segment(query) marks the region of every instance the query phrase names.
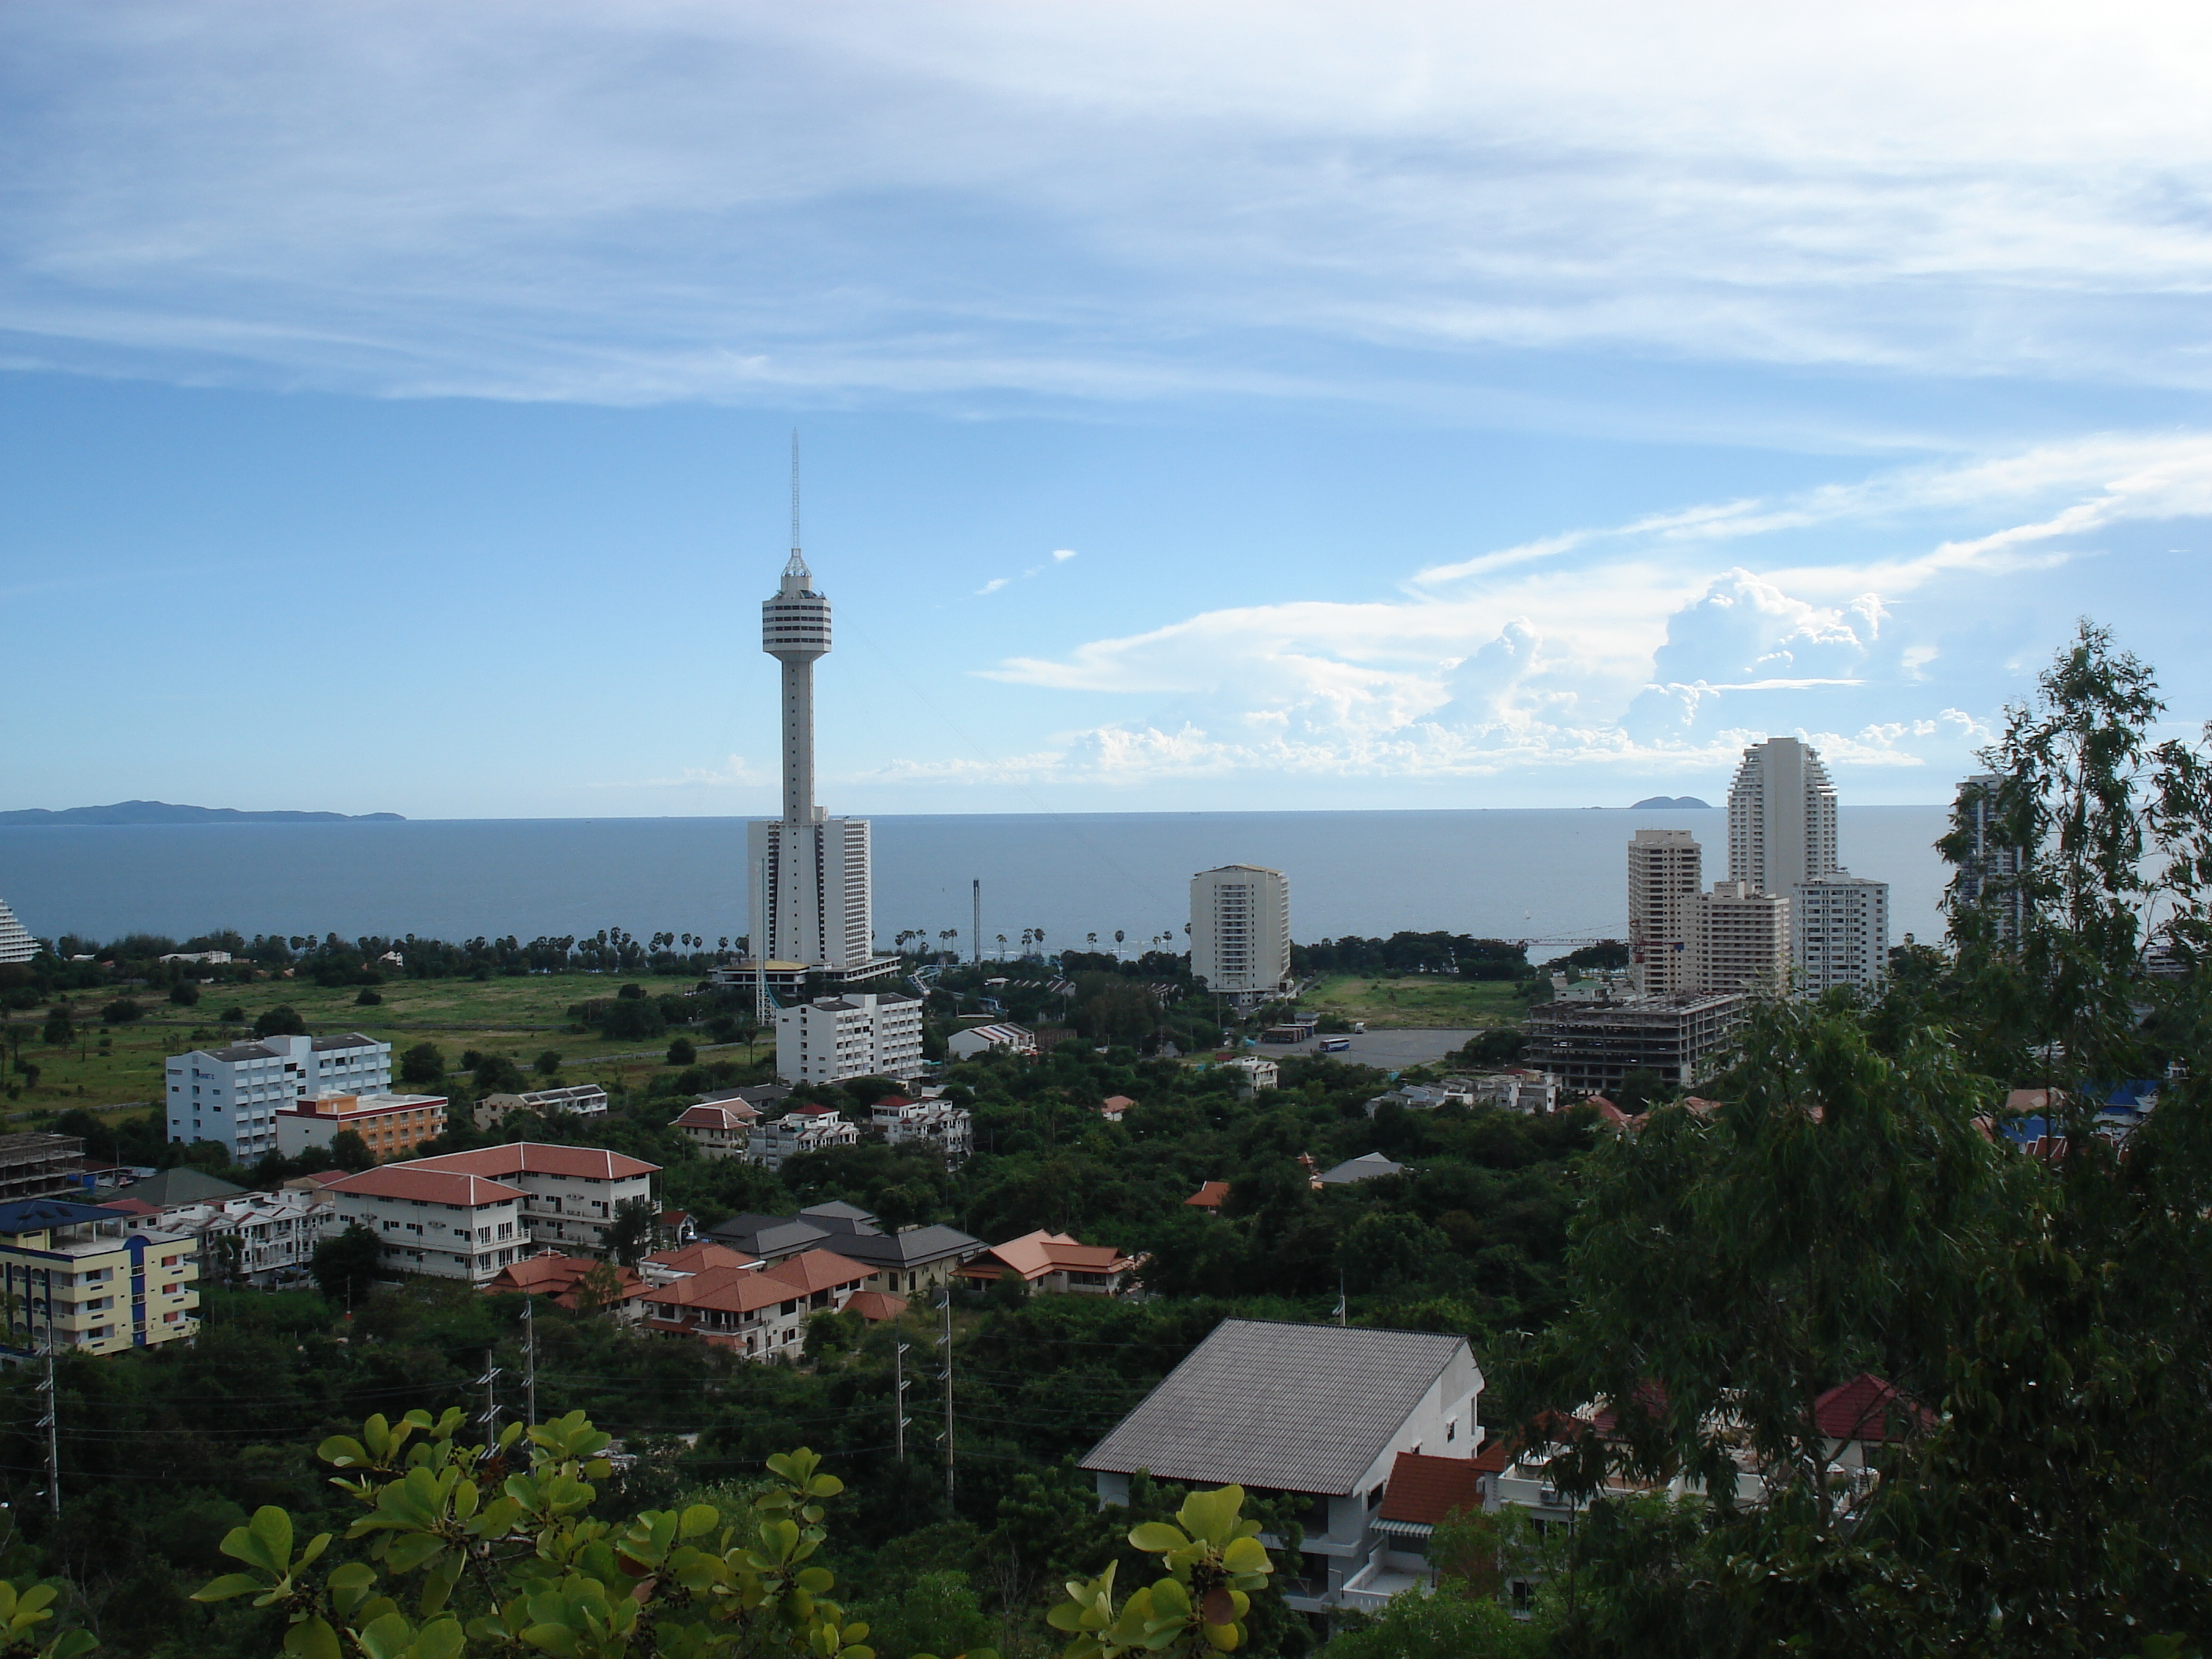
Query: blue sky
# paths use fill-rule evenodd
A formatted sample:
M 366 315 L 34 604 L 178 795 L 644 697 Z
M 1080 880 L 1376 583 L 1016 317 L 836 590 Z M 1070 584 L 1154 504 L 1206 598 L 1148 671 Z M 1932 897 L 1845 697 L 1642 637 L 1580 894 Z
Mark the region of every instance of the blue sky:
M 838 648 L 820 670 L 823 794 L 835 809 L 884 812 L 1621 804 L 1652 792 L 1717 794 L 1743 743 L 1794 731 L 1821 745 L 1850 800 L 1938 801 L 2080 614 L 2095 615 L 2160 667 L 2179 722 L 2212 713 L 2201 622 L 2212 473 L 2210 16 L 2197 7 L 1863 6 L 1841 17 L 1748 6 L 760 4 L 16 3 L 0 12 L 0 687 L 9 715 L 0 807 L 164 799 L 444 817 L 757 812 L 770 805 L 775 665 L 757 652 L 757 608 L 783 558 L 787 434 L 803 434 L 808 555 L 837 609 Z

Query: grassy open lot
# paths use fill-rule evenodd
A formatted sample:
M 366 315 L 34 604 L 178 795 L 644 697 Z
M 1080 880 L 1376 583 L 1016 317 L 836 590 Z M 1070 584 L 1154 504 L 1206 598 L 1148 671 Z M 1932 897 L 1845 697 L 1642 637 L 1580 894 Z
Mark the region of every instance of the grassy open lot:
M 1302 1012 L 1364 1022 L 1372 1029 L 1475 1028 L 1517 1022 L 1526 1009 L 1510 982 L 1468 981 L 1428 975 L 1388 979 L 1350 975 L 1327 976 L 1299 1000 Z
M 356 1031 L 393 1043 L 396 1055 L 421 1042 L 434 1042 L 454 1068 L 465 1050 L 510 1056 L 526 1071 L 538 1054 L 550 1048 L 563 1057 L 559 1083 L 635 1084 L 657 1069 L 660 1045 L 610 1041 L 568 1029 L 567 1008 L 579 1002 L 612 996 L 623 982 L 641 982 L 652 995 L 689 991 L 696 981 L 572 974 L 489 980 L 389 981 L 376 988 L 381 1006 L 357 1006 L 356 988 L 325 988 L 306 981 L 262 981 L 250 986 L 210 985 L 195 1008 L 173 1006 L 158 992 L 136 993 L 149 1012 L 139 1022 L 107 1027 L 99 1024 L 99 1010 L 121 992 L 72 995 L 80 1035 L 65 1048 L 50 1047 L 40 1039 L 46 1010 L 15 1015 L 13 1026 L 22 1033 L 21 1059 L 40 1067 L 40 1083 L 14 1101 L 0 1103 L 10 1118 L 81 1106 L 94 1109 L 160 1099 L 165 1056 L 227 1040 L 217 1016 L 235 1006 L 248 1018 L 280 1004 L 292 1006 L 317 1036 Z M 744 1059 L 745 1047 L 710 1050 L 702 1032 L 689 1032 L 704 1057 Z

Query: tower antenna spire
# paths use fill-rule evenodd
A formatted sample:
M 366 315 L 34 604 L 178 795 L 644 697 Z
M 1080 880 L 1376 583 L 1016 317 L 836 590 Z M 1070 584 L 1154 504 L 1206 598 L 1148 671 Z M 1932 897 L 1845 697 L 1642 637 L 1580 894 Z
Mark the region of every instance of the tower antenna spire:
M 795 428 L 791 434 L 791 538 L 789 568 L 804 574 L 805 568 L 801 550 L 800 514 L 800 475 L 799 436 Z

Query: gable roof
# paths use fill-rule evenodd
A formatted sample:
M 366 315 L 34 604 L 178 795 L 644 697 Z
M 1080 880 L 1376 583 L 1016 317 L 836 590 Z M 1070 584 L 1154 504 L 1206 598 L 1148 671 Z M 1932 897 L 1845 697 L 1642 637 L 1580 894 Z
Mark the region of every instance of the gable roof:
M 1317 1175 L 1316 1180 L 1325 1184 L 1344 1184 L 1401 1173 L 1405 1166 L 1386 1158 L 1378 1152 L 1372 1152 L 1348 1160 Z
M 702 1240 L 683 1247 L 655 1252 L 643 1258 L 646 1261 L 675 1274 L 696 1274 L 714 1267 L 750 1268 L 759 1266 L 757 1260 L 712 1242 Z
M 237 1195 L 248 1189 L 185 1165 L 179 1165 L 131 1184 L 129 1195 L 161 1208 Z
M 696 1104 L 688 1108 L 671 1121 L 670 1127 L 719 1129 L 727 1131 L 749 1127 L 760 1116 L 757 1109 L 742 1100 L 720 1103 Z
M 919 1267 L 952 1257 L 964 1258 L 983 1248 L 981 1241 L 948 1225 L 931 1224 L 893 1233 L 837 1233 L 830 1237 L 836 1252 L 878 1269 Z
M 1208 1209 L 1218 1209 L 1223 1206 L 1230 1193 L 1231 1183 L 1225 1181 L 1212 1180 L 1204 1182 L 1197 1192 L 1183 1200 L 1184 1205 Z
M 327 1190 L 341 1194 L 454 1205 L 468 1207 L 525 1199 L 521 1189 L 482 1176 L 423 1166 L 438 1159 L 416 1163 L 383 1165 L 334 1182 Z
M 728 1218 L 707 1230 L 708 1237 L 750 1255 L 771 1259 L 807 1248 L 831 1237 L 831 1229 L 792 1218 L 747 1213 Z
M 505 1267 L 482 1288 L 485 1293 L 524 1293 L 550 1296 L 557 1304 L 574 1310 L 580 1304 L 581 1282 L 599 1263 L 594 1260 L 551 1253 L 525 1258 Z M 619 1283 L 618 1303 L 642 1298 L 647 1287 L 635 1270 L 617 1265 L 614 1269 Z
M 524 1141 L 509 1143 L 411 1161 L 403 1166 L 506 1180 L 523 1174 L 545 1174 L 599 1180 L 612 1180 L 657 1173 L 659 1166 L 603 1149 Z
M 1814 1423 L 1824 1437 L 1835 1440 L 1884 1443 L 1902 1439 L 1935 1426 L 1935 1413 L 1887 1381 L 1871 1374 L 1863 1374 L 1816 1398 L 1814 1407 Z
M 854 1293 L 847 1302 L 844 1311 L 856 1313 L 867 1321 L 876 1322 L 896 1319 L 903 1314 L 908 1305 L 908 1299 L 902 1296 L 877 1291 L 862 1291 Z
M 1484 1506 L 1480 1479 L 1485 1472 L 1474 1459 L 1438 1456 L 1413 1452 L 1400 1452 L 1395 1461 L 1380 1510 L 1382 1520 L 1436 1526 L 1455 1511 L 1480 1512 Z
M 690 1307 L 744 1314 L 799 1298 L 804 1293 L 798 1286 L 753 1269 L 716 1267 L 691 1276 L 647 1288 L 641 1299 L 659 1307 Z
M 1136 1264 L 1113 1247 L 1085 1245 L 1073 1237 L 1040 1230 L 991 1248 L 973 1265 L 988 1273 L 994 1262 L 1018 1273 L 1027 1282 L 1055 1272 L 1109 1273 L 1126 1270 Z
M 861 1281 L 870 1276 L 875 1269 L 827 1249 L 806 1250 L 761 1271 L 761 1278 L 775 1279 L 787 1287 L 786 1294 L 810 1293 Z
M 1465 1337 L 1443 1334 L 1232 1320 L 1224 1322 L 1081 1461 L 1082 1468 L 1132 1473 L 1139 1468 L 1175 1482 L 1237 1483 L 1265 1489 L 1336 1495 L 1349 1493 L 1367 1474 L 1431 1387 L 1443 1378 L 1448 1404 L 1480 1388 L 1480 1376 Z

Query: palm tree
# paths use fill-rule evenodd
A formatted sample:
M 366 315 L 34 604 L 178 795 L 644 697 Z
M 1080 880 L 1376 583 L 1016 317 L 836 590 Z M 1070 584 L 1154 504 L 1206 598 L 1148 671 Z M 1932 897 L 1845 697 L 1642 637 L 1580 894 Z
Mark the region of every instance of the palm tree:
M 1087 941 L 1092 951 L 1095 952 L 1098 937 L 1096 932 L 1091 932 L 1086 936 Z
M 1007 941 L 1006 934 L 1000 933 L 996 935 L 996 939 L 999 948 L 999 958 L 1002 963 L 1005 958 L 1005 950 Z
M 1121 929 L 1115 929 L 1114 935 L 1116 949 L 1115 952 L 1117 962 L 1121 959 L 1122 952 L 1121 947 L 1125 938 L 1125 932 Z

